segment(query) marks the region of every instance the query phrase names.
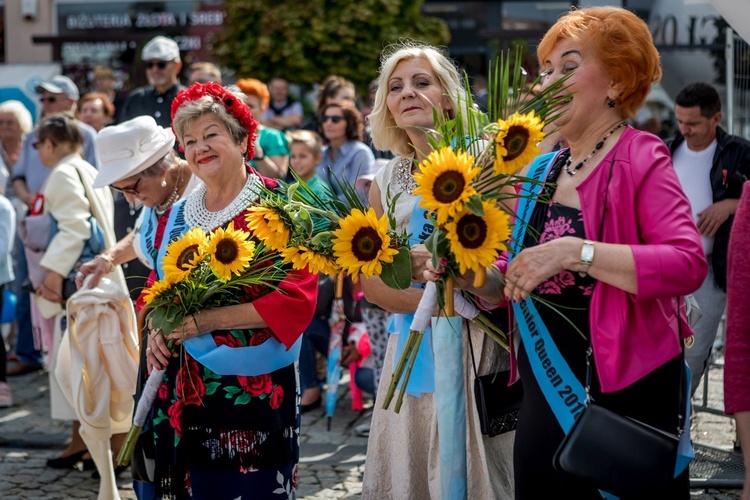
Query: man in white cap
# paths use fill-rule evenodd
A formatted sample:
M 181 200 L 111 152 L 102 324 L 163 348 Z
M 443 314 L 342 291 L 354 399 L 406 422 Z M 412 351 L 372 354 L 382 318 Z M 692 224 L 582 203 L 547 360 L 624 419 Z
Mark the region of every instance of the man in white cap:
M 146 74 L 149 82 L 149 86 L 139 88 L 130 93 L 124 104 L 119 117 L 122 122 L 143 115 L 152 116 L 161 127 L 171 127 L 171 102 L 183 87 L 180 83 L 178 77 L 182 65 L 179 48 L 175 40 L 162 36 L 157 36 L 148 42 L 143 48 L 141 54 L 141 59 L 146 68 Z
M 182 66 L 179 48 L 175 40 L 162 36 L 156 36 L 142 48 L 141 59 L 146 69 L 149 86 L 136 89 L 127 97 L 118 116 L 120 122 L 124 122 L 140 116 L 151 116 L 160 127 L 171 128 L 171 105 L 178 92 L 184 88 L 177 79 Z M 118 240 L 131 232 L 140 213 L 140 207 L 128 202 L 123 195 L 116 195 L 115 200 L 115 230 Z M 145 278 L 148 274 L 146 268 L 138 261 L 133 261 L 122 266 L 127 277 L 140 277 Z M 142 286 L 144 282 L 130 278 L 131 293 L 134 297 L 138 295 L 134 290 L 136 286 Z
M 8 365 L 7 374 L 11 376 L 24 374 L 42 368 L 42 357 L 40 352 L 34 345 L 31 324 L 29 294 L 21 292 L 20 288 L 28 278 L 25 258 L 18 258 L 14 269 L 16 278 L 18 302 L 16 309 L 16 315 L 18 327 L 18 339 L 15 353 L 18 360 Z M 36 133 L 33 131 L 25 136 L 21 152 L 12 172 L 13 186 L 16 196 L 28 206 L 32 205 L 52 169 L 43 165 L 38 151 L 32 146 L 37 142 Z M 71 79 L 62 75 L 58 75 L 38 85 L 35 89 L 39 95 L 42 117 L 60 113 L 68 113 L 72 115 L 80 95 L 77 87 Z M 99 161 L 94 142 L 95 130 L 81 121 L 76 121 L 84 138 L 83 158 L 98 169 Z M 18 257 L 24 255 L 20 240 L 16 239 L 14 251 Z

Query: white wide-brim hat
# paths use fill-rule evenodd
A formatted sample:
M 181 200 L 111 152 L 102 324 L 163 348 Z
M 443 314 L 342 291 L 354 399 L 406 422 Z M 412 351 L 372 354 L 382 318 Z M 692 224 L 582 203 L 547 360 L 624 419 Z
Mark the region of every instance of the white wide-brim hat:
M 153 165 L 164 156 L 174 147 L 175 137 L 172 129 L 159 126 L 152 116 L 140 116 L 119 124 L 106 127 L 101 130 L 95 138 L 95 145 L 100 158 L 100 166 L 98 174 L 93 184 L 95 188 L 103 187 L 140 173 Z

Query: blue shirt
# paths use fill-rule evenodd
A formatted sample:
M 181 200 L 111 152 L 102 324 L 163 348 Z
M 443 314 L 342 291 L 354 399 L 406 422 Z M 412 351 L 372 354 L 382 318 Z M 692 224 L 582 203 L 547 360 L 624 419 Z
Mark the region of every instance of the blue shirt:
M 371 173 L 374 169 L 375 159 L 371 149 L 361 141 L 354 140 L 341 145 L 336 152 L 335 162 L 331 157 L 331 146 L 324 149 L 321 162 L 317 165 L 317 174 L 330 185 L 333 192 L 341 201 L 348 204 L 334 177 L 346 182 L 354 189 L 358 177 Z M 361 201 L 367 206 L 367 198 L 363 190 L 356 190 Z M 330 176 L 329 167 L 333 174 Z
M 27 190 L 31 193 L 39 193 L 52 169 L 46 166 L 42 163 L 37 150 L 33 148 L 33 144 L 37 141 L 36 133 L 33 131 L 26 135 L 23 143 L 21 152 L 18 159 L 13 167 L 12 180 L 25 179 Z M 98 155 L 95 148 L 94 139 L 96 132 L 93 128 L 77 120 L 76 121 L 82 133 L 84 142 L 82 157 L 98 170 L 100 164 Z

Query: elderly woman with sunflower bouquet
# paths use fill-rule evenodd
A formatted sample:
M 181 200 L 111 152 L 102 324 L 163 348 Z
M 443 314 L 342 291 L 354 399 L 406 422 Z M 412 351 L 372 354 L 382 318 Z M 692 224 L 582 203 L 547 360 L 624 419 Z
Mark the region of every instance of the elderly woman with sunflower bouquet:
M 435 128 L 434 109 L 452 118 L 466 113 L 457 113 L 459 106 L 466 103 L 462 82 L 455 65 L 438 50 L 430 46 L 406 43 L 392 46 L 383 56 L 373 112 L 369 117 L 374 144 L 379 149 L 392 151 L 399 155 L 377 173 L 370 190 L 370 204 L 380 217 L 387 209 L 395 219 L 397 231 L 406 230 L 412 235 L 412 263 L 425 263 L 430 258 L 422 244 L 433 229 L 425 209 L 419 207 L 420 197 L 413 192 L 417 187 L 414 177 L 418 162 L 424 160 L 432 151 L 426 130 Z M 363 279 L 363 287 L 368 300 L 395 314 L 389 327 L 390 335 L 370 433 L 362 498 L 440 498 L 441 492 L 438 462 L 437 412 L 434 395 L 434 362 L 427 333 L 418 348 L 417 361 L 407 385 L 407 395 L 398 414 L 381 408 L 392 377 L 391 368 L 404 347 L 413 315 L 421 299 L 424 264 L 412 268 L 413 286 L 403 291 L 393 290 L 377 277 Z M 470 388 L 467 405 L 468 498 L 513 498 L 512 465 L 513 431 L 491 439 L 482 436 Z M 464 337 L 464 375 L 466 387 L 471 387 L 473 377 L 468 336 L 471 335 L 479 375 L 496 371 L 510 361 L 494 342 L 473 329 Z M 499 287 L 499 273 L 489 273 L 487 290 Z
M 165 338 L 154 320 L 148 340 L 147 359 L 150 369 L 166 369 L 151 412 L 155 433 L 156 462 L 155 479 L 157 495 L 205 498 L 237 498 L 249 492 L 262 499 L 283 492 L 292 497 L 296 481 L 299 423 L 297 399 L 299 395 L 294 347 L 313 314 L 317 288 L 315 278 L 306 271 L 288 271 L 284 279 L 273 285 L 252 285 L 239 288 L 231 305 L 204 309 L 188 317 Z M 160 257 L 156 272 L 161 282 L 179 280 L 178 275 L 194 267 L 196 256 L 202 252 L 210 253 L 210 264 L 216 276 L 223 280 L 246 264 L 248 248 L 260 245 L 245 217 L 263 189 L 276 189 L 276 181 L 259 176 L 246 162 L 252 155 L 257 125 L 243 99 L 214 83 L 196 84 L 180 92 L 172 103 L 172 124 L 191 171 L 204 183 L 174 207 L 164 232 L 176 251 Z M 212 245 L 199 245 L 210 231 Z M 173 354 L 167 342 L 180 346 Z M 258 355 L 272 350 L 274 356 Z

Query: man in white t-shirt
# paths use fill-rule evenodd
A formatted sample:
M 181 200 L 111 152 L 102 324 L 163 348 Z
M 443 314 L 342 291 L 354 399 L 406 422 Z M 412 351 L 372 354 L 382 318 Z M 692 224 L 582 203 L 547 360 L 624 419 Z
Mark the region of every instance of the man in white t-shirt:
M 695 329 L 694 345 L 685 351 L 685 357 L 692 371 L 691 390 L 696 390 L 706 366 L 726 304 L 726 255 L 731 226 L 741 192 L 743 183 L 750 174 L 750 142 L 738 137 L 727 134 L 719 125 L 722 117 L 720 97 L 714 87 L 706 83 L 698 82 L 685 86 L 676 97 L 675 113 L 680 132 L 670 145 L 675 170 L 691 205 L 696 224 L 701 234 L 704 248 L 709 265 L 709 273 L 703 284 L 694 294 L 703 314 Z

